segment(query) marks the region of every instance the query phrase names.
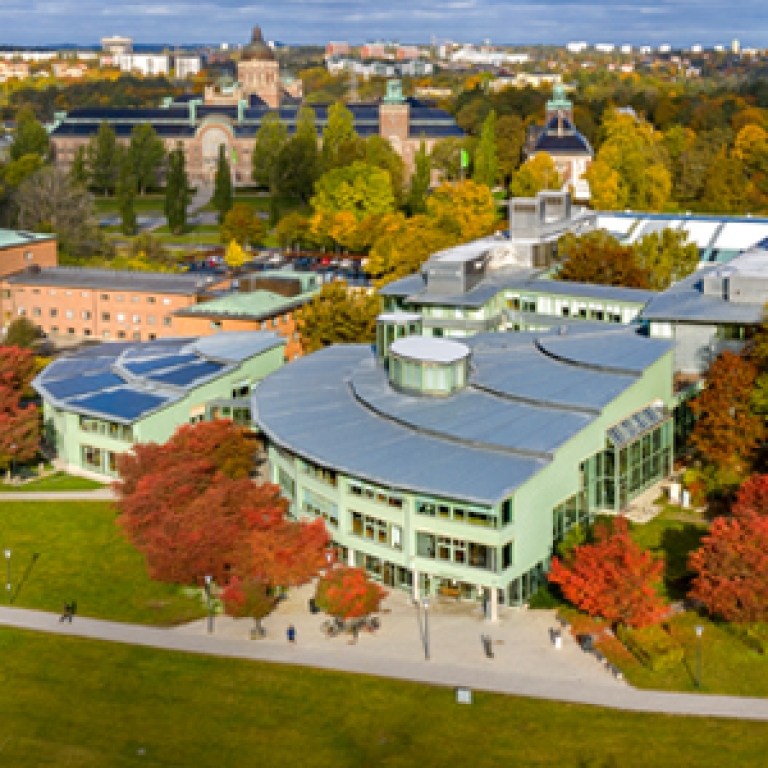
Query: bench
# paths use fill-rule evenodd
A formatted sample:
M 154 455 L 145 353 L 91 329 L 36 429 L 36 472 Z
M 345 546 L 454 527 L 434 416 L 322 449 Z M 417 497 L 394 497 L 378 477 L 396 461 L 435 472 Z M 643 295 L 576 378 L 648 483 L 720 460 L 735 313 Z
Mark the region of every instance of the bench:
M 438 591 L 439 597 L 449 597 L 454 599 L 459 600 L 460 596 L 460 592 L 459 588 L 455 587 L 451 587 L 441 586 Z

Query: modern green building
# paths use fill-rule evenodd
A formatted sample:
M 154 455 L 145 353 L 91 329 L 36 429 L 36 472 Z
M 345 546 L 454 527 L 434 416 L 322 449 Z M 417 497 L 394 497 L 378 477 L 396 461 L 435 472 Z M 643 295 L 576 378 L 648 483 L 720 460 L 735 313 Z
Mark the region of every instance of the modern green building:
M 239 423 L 250 423 L 249 396 L 254 384 L 283 365 L 285 339 L 272 332 L 221 333 L 209 337 L 168 339 L 142 343 L 103 343 L 55 360 L 34 379 L 33 386 L 43 399 L 46 439 L 69 472 L 101 479 L 115 478 L 117 469 L 117 457 L 139 442 L 165 443 L 179 426 L 215 416 L 230 418 Z
M 344 560 L 367 570 L 386 585 L 412 590 L 415 596 L 445 593 L 486 602 L 489 617 L 494 618 L 500 604 L 519 605 L 527 601 L 543 579 L 555 546 L 570 528 L 602 511 L 617 513 L 646 488 L 668 475 L 672 467 L 672 343 L 648 338 L 622 325 L 563 327 L 543 332 L 479 333 L 459 340 L 420 335 L 418 315 L 391 313 L 383 317 L 378 338 L 383 339 L 387 328 L 400 331 L 380 349 L 354 345 L 335 346 L 293 362 L 260 383 L 252 395 L 252 417 L 267 440 L 272 480 L 280 485 L 295 517 L 323 517 Z

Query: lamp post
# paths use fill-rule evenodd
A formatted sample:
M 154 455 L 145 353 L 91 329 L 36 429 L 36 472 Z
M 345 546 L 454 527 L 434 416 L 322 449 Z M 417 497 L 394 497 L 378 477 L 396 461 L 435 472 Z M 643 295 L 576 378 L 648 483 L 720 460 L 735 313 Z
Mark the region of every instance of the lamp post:
M 10 444 L 11 458 L 11 480 L 12 482 L 15 475 L 15 452 L 17 448 L 16 444 Z
M 695 631 L 697 639 L 697 655 L 696 678 L 696 688 L 701 689 L 702 671 L 702 645 L 703 625 L 695 625 Z
M 425 625 L 424 642 L 425 656 L 425 660 L 430 661 L 429 621 L 428 618 L 429 602 L 429 598 L 423 598 L 422 605 L 424 609 Z
M 212 607 L 212 599 L 211 594 L 213 577 L 209 575 L 205 575 L 205 588 L 207 600 L 207 628 L 208 634 L 212 634 L 214 629 L 214 621 Z
M 11 549 L 5 549 L 4 552 L 7 564 L 7 578 L 6 587 L 9 594 L 10 595 L 12 589 L 11 578 L 11 559 L 12 553 Z

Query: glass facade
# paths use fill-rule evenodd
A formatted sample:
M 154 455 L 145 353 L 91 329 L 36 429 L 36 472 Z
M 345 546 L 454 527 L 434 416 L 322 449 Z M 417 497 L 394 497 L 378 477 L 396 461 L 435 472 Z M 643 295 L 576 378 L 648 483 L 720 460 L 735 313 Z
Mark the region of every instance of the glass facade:
M 412 360 L 397 357 L 392 355 L 389 362 L 390 382 L 398 389 L 434 395 L 439 394 L 446 395 L 461 389 L 466 385 L 467 377 L 467 359 L 447 364 L 443 364 Z

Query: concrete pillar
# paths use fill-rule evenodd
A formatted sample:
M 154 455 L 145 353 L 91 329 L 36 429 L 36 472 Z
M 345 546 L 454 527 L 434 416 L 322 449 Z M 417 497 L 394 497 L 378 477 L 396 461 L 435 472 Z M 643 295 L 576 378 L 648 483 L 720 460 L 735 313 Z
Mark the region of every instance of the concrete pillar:
M 419 579 L 420 575 L 418 571 L 414 569 L 412 572 L 413 577 L 412 580 L 412 596 L 414 601 L 420 601 L 420 588 Z
M 355 567 L 355 550 L 351 548 L 348 549 L 347 563 L 349 567 Z
M 494 587 L 489 588 L 490 598 L 487 609 L 486 619 L 491 622 L 498 622 L 498 589 Z

